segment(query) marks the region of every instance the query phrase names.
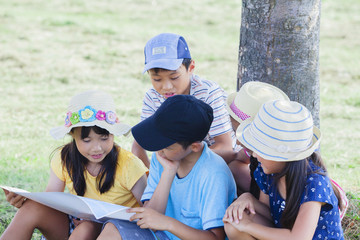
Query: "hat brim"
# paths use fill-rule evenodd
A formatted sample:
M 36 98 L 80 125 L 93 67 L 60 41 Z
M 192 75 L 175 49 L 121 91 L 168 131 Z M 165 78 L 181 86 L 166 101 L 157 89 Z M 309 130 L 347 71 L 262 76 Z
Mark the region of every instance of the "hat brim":
M 230 107 L 234 100 L 237 94 L 237 92 L 235 92 L 229 95 L 228 96 L 226 104 L 226 108 L 230 116 L 234 119 L 241 124 L 243 122 L 245 122 L 243 120 L 236 115 Z
M 155 121 L 154 115 L 153 115 L 134 126 L 131 130 L 134 138 L 141 147 L 148 151 L 158 151 L 167 147 L 175 143 L 176 143 L 176 141 L 167 137 L 164 136 L 161 132 L 157 130 L 157 125 Z
M 183 59 L 155 59 L 157 60 L 153 60 L 145 65 L 143 70 L 143 74 L 144 73 L 150 69 L 156 68 L 160 68 L 168 70 L 177 70 L 181 65 L 183 61 Z
M 321 139 L 321 132 L 317 127 L 313 126 L 313 133 L 312 144 L 306 150 L 299 152 L 279 152 L 275 149 L 269 147 L 257 140 L 253 136 L 250 132 L 250 128 L 251 120 L 246 120 L 237 128 L 236 135 L 239 141 L 247 148 L 251 150 L 261 157 L 267 160 L 277 161 L 281 162 L 296 161 L 304 159 L 308 157 L 315 151 L 316 151 L 319 146 Z
M 96 121 L 86 122 L 80 122 L 76 124 L 69 127 L 63 126 L 56 127 L 51 129 L 50 132 L 51 136 L 56 139 L 60 139 L 70 132 L 72 128 L 85 126 L 87 127 L 96 126 L 105 129 L 110 133 L 116 136 L 126 135 L 130 132 L 131 128 L 128 124 L 118 123 L 110 124 L 104 121 L 94 120 Z

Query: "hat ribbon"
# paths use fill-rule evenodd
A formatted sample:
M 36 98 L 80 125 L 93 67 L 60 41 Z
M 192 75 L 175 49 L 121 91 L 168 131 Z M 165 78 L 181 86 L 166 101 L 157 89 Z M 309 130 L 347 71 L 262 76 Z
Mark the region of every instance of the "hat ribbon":
M 236 116 L 240 118 L 240 119 L 244 121 L 245 120 L 251 117 L 251 116 L 248 115 L 239 109 L 237 107 L 235 104 L 234 100 L 230 106 L 230 109 L 234 112 Z

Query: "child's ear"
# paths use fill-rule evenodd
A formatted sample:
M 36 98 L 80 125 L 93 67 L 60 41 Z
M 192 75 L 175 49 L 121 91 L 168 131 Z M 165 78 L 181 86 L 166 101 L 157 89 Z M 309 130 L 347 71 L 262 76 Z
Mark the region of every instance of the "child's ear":
M 188 71 L 189 73 L 193 73 L 195 68 L 195 61 L 193 60 L 191 60 L 191 62 L 189 66 Z
M 194 152 L 198 152 L 202 150 L 203 143 L 200 141 L 199 142 L 195 142 L 190 145 L 191 146 L 191 150 Z

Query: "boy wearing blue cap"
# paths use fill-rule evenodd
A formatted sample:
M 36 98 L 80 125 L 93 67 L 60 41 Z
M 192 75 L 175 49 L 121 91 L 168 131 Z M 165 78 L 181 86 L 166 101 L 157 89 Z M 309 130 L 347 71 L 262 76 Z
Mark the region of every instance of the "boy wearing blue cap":
M 145 66 L 143 72 L 148 72 L 150 76 L 153 87 L 147 91 L 143 100 L 143 104 L 141 116 L 141 121 L 153 115 L 154 113 L 166 99 L 178 94 L 191 95 L 209 104 L 214 109 L 214 120 L 205 140 L 210 148 L 225 158 L 222 153 L 232 152 L 233 148 L 236 144 L 235 134 L 233 134 L 229 116 L 225 108 L 227 95 L 221 87 L 214 82 L 203 79 L 194 74 L 195 63 L 191 58 L 190 52 L 187 44 L 185 40 L 182 36 L 171 33 L 163 33 L 154 37 L 148 41 L 144 49 L 145 59 Z M 142 160 L 149 167 L 149 161 L 145 150 L 134 140 L 132 152 Z
M 155 151 L 152 156 L 147 186 L 142 197 L 144 207 L 130 209 L 129 212 L 135 213 L 130 220 L 137 220 L 137 223 L 119 220 L 111 220 L 106 224 L 102 233 L 98 239 L 214 239 L 225 239 L 222 218 L 227 208 L 236 196 L 236 186 L 232 174 L 223 159 L 208 148 L 206 143 L 202 141 L 208 132 L 213 119 L 213 110 L 208 104 L 189 95 L 176 95 L 166 100 L 154 114 L 132 128 L 133 135 L 137 142 L 145 149 L 149 151 Z M 152 230 L 156 230 L 155 234 Z

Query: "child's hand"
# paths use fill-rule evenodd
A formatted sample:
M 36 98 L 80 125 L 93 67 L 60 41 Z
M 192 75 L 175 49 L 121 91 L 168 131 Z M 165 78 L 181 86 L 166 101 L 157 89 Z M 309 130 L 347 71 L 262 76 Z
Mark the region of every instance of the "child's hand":
M 249 193 L 244 193 L 235 201 L 228 207 L 224 216 L 223 221 L 226 222 L 233 223 L 235 220 L 235 223 L 239 223 L 239 222 L 243 217 L 244 212 L 247 214 L 255 214 L 254 201 L 254 197 Z
M 158 160 L 163 167 L 164 169 L 169 170 L 175 173 L 179 167 L 180 163 L 180 161 L 175 161 L 167 159 L 161 152 L 156 152 L 156 155 Z
M 161 230 L 163 231 L 168 229 L 169 217 L 166 216 L 160 213 L 153 209 L 149 208 L 140 207 L 138 208 L 132 208 L 127 210 L 127 212 L 134 213 L 135 213 L 130 219 L 130 221 L 138 220 L 137 225 L 141 228 L 146 228 L 154 230 Z
M 22 196 L 12 192 L 8 191 L 4 189 L 3 190 L 6 196 L 6 200 L 13 206 L 17 208 L 20 208 L 26 200 L 26 198 Z

